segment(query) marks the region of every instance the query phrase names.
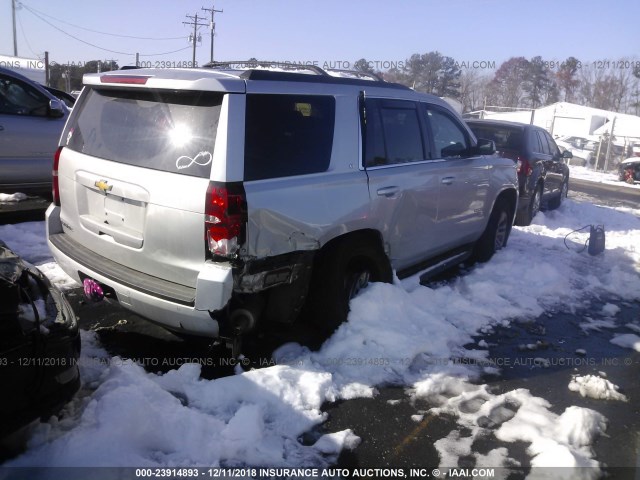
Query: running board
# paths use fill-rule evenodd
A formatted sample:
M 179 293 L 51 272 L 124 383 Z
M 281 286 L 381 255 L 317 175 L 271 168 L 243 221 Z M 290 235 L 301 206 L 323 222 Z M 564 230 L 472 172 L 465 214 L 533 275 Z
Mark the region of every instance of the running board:
M 437 256 L 429 261 L 424 262 L 398 272 L 397 272 L 398 279 L 402 279 L 419 273 L 421 282 L 461 263 L 471 257 L 473 250 L 473 245 L 468 246 L 450 251 L 445 254 Z
M 471 256 L 472 251 L 467 251 L 456 255 L 440 262 L 428 268 L 420 274 L 420 281 L 421 283 L 428 279 L 449 269 L 463 262 Z

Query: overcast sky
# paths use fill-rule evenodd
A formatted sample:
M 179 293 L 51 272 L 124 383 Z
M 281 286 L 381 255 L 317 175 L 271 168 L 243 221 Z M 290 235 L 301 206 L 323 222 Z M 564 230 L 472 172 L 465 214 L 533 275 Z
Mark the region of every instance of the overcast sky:
M 511 56 L 533 57 L 539 55 L 548 60 L 562 60 L 572 55 L 586 61 L 619 59 L 623 57 L 638 58 L 640 46 L 640 4 L 638 0 L 603 1 L 579 0 L 454 0 L 370 1 L 348 0 L 216 0 L 215 8 L 225 10 L 216 16 L 215 59 L 220 60 L 257 59 L 323 63 L 352 62 L 363 56 L 384 70 L 393 62 L 401 62 L 412 54 L 436 50 L 461 62 L 496 62 L 497 66 Z M 134 63 L 134 53 L 139 51 L 142 60 L 165 62 L 190 61 L 193 54 L 187 39 L 193 28 L 182 24 L 187 15 L 204 15 L 203 22 L 208 24 L 209 16 L 201 7 L 212 8 L 211 0 L 18 0 L 17 21 L 18 55 L 31 58 L 42 57 L 46 49 L 50 52 L 50 59 L 59 63 L 88 61 L 94 59 L 115 59 L 121 65 Z M 0 54 L 13 55 L 11 0 L 0 0 Z M 200 65 L 210 59 L 209 26 L 201 27 L 202 42 L 197 48 L 196 60 Z M 154 41 L 96 33 L 89 30 L 140 37 L 153 37 Z

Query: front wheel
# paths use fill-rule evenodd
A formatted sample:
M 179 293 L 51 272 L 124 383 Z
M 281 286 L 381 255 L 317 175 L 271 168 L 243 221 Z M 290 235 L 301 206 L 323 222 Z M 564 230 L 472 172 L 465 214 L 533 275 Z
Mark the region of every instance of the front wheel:
M 505 200 L 498 200 L 495 205 L 486 228 L 482 235 L 475 245 L 472 257 L 474 261 L 485 262 L 491 259 L 495 252 L 506 246 L 511 228 L 511 209 Z
M 392 272 L 389 261 L 382 248 L 361 235 L 340 241 L 319 253 L 315 262 L 314 271 L 306 306 L 306 314 L 315 326 L 325 333 L 331 333 L 348 318 L 350 300 L 354 298 L 371 282 L 392 282 Z
M 556 209 L 560 207 L 563 201 L 567 198 L 568 194 L 568 179 L 563 182 L 560 192 L 558 196 L 549 201 L 549 209 Z

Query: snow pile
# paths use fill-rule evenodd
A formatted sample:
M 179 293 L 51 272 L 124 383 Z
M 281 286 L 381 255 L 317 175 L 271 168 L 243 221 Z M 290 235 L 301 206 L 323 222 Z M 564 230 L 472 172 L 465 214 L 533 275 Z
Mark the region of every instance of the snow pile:
M 621 334 L 615 336 L 611 339 L 611 343 L 620 346 L 624 348 L 629 348 L 633 349 L 638 352 L 640 352 L 640 336 L 633 334 Z
M 619 387 L 606 379 L 595 375 L 587 375 L 585 376 L 574 376 L 568 386 L 569 390 L 580 393 L 581 396 L 595 399 L 629 401 L 625 395 L 618 392 Z
M 527 451 L 531 457 L 531 467 L 598 467 L 589 446 L 597 436 L 606 430 L 606 420 L 602 415 L 590 409 L 571 406 L 560 415 L 550 412 L 551 405 L 544 399 L 532 396 L 528 390 L 520 389 L 498 395 L 491 394 L 486 385 L 478 386 L 472 385 L 460 379 L 438 378 L 416 384 L 415 397 L 439 401 L 441 405 L 430 410 L 434 414 L 449 414 L 457 416 L 459 428 L 450 432 L 446 437 L 435 442 L 435 446 L 441 458 L 440 469 L 459 465 L 460 457 L 474 457 L 477 465 L 486 465 L 486 457 L 472 451 L 474 443 L 492 435 L 498 440 L 509 443 L 520 441 L 530 443 Z M 492 467 L 517 467 L 520 463 L 509 457 L 509 447 L 499 447 L 488 453 Z M 599 469 L 595 468 L 589 474 L 597 474 Z M 443 395 L 443 389 L 450 393 Z
M 550 412 L 548 402 L 521 389 L 495 397 L 485 387 L 469 384 L 482 373 L 482 367 L 472 367 L 451 360 L 468 357 L 480 363 L 488 358 L 488 350 L 466 350 L 465 345 L 475 342 L 473 337 L 497 324 L 508 325 L 512 319 L 538 316 L 549 308 L 575 310 L 589 305 L 590 299 L 600 294 L 617 295 L 628 300 L 640 299 L 640 211 L 620 211 L 567 200 L 559 210 L 538 214 L 532 226 L 514 229 L 508 248 L 498 253 L 489 263 L 474 267 L 471 271 L 442 286 L 422 287 L 415 277 L 393 285 L 373 284 L 352 302 L 350 317 L 316 353 L 296 344 L 285 345 L 273 354 L 278 365 L 216 380 L 201 380 L 199 365 L 189 364 L 163 375 L 147 373 L 139 365 L 116 358 L 82 373 L 87 389 L 72 406 L 72 413 L 67 419 L 42 425 L 28 452 L 6 465 L 126 465 L 149 466 L 230 465 L 319 465 L 333 462 L 341 449 L 354 447 L 359 441 L 352 431 L 335 432 L 319 438 L 312 432 L 326 417 L 319 408 L 324 402 L 374 395 L 377 384 L 413 385 L 416 398 L 427 398 L 437 406 L 435 411 L 451 413 L 476 436 L 490 431 L 501 441 L 528 441 L 533 465 L 598 466 L 587 447 L 604 428 L 604 418 L 591 410 L 569 407 L 561 416 Z M 37 263 L 57 283 L 71 285 L 47 252 L 43 223 L 0 226 L 0 237 L 26 259 Z M 577 234 L 568 241 L 573 251 L 565 249 L 564 236 L 587 223 L 607 225 L 607 251 L 596 258 L 576 251 L 584 242 L 584 234 Z M 474 443 L 460 438 L 459 451 L 452 448 L 454 432 L 438 443 L 443 465 L 452 466 Z M 516 465 L 503 448 L 475 457 L 477 465 Z M 89 364 L 104 356 L 94 346 L 82 354 Z
M 187 364 L 162 376 L 148 373 L 136 363 L 116 357 L 110 359 L 96 344 L 91 334 L 85 334 L 81 364 L 83 381 L 97 384 L 97 389 L 88 397 L 81 394 L 69 407 L 65 421 L 39 425 L 33 435 L 29 452 L 4 466 L 232 466 L 236 465 L 273 466 L 324 465 L 335 461 L 342 448 L 356 448 L 360 439 L 349 430 L 318 436 L 305 444 L 300 437 L 326 418 L 320 410 L 322 403 L 335 400 L 330 374 L 281 365 L 210 381 L 200 380 L 200 365 Z
M 22 193 L 16 193 L 10 194 L 0 193 L 0 203 L 13 203 L 23 201 L 27 199 L 28 197 L 26 194 Z

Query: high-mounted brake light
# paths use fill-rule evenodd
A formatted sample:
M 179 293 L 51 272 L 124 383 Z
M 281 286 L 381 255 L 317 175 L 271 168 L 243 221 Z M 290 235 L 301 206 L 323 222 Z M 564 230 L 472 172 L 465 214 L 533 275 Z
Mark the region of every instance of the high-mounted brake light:
M 142 85 L 146 84 L 150 76 L 124 75 L 107 74 L 101 76 L 100 79 L 101 83 L 127 84 L 137 84 Z
M 60 158 L 63 147 L 58 147 L 54 156 L 53 162 L 52 177 L 52 191 L 53 203 L 57 206 L 61 206 L 60 200 L 59 181 L 58 174 Z
M 210 182 L 206 193 L 205 216 L 205 241 L 208 251 L 215 256 L 221 256 L 230 257 L 235 255 L 245 240 L 246 223 L 248 222 L 246 197 L 242 183 L 226 183 Z

